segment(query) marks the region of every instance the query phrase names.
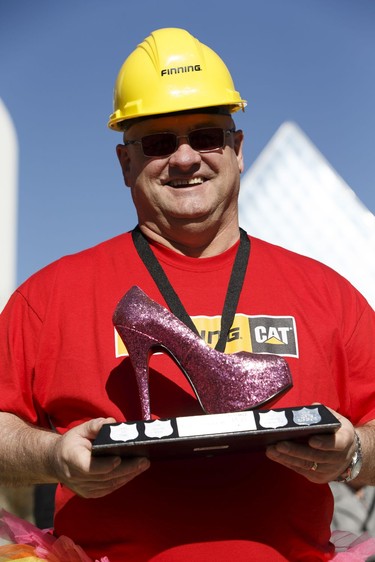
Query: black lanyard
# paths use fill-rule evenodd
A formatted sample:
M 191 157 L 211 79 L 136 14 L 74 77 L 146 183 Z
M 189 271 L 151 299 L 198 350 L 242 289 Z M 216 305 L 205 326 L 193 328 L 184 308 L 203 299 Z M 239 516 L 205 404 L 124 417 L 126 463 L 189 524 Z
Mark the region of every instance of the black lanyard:
M 250 252 L 250 241 L 245 231 L 240 228 L 240 243 L 236 255 L 231 274 L 223 309 L 221 320 L 221 326 L 219 340 L 214 348 L 219 351 L 224 351 L 229 331 L 232 326 L 244 280 Z M 139 255 L 153 279 L 173 314 L 183 322 L 198 335 L 200 335 L 173 288 L 160 264 L 152 250 L 146 238 L 138 226 L 133 229 L 132 234 L 133 241 Z

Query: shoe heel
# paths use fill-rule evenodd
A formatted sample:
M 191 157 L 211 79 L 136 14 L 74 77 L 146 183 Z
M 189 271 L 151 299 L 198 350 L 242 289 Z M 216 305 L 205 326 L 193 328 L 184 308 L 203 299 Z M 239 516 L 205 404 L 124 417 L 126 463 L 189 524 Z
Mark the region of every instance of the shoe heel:
M 142 419 L 147 420 L 151 419 L 150 397 L 149 388 L 149 370 L 148 366 L 150 351 L 151 347 L 158 345 L 156 340 L 151 337 L 131 328 L 121 325 L 117 325 L 116 328 L 124 342 L 128 352 L 130 360 L 134 370 L 136 378 L 141 405 Z

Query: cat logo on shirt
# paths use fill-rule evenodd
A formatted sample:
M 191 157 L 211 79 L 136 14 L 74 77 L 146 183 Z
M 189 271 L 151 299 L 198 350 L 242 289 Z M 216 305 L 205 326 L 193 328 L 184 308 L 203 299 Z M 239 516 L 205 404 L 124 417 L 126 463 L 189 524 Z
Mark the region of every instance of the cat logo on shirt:
M 296 324 L 294 317 L 258 316 L 253 316 L 249 318 L 249 323 L 252 345 L 252 351 L 256 353 L 274 353 L 280 355 L 298 357 L 298 350 Z

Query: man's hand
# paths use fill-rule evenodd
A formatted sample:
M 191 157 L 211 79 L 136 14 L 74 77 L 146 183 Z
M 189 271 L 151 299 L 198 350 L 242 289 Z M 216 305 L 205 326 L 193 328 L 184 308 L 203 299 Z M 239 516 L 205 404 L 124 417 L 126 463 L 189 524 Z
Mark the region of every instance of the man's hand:
M 51 467 L 58 481 L 64 484 L 77 494 L 86 498 L 97 498 L 109 494 L 124 485 L 147 469 L 150 463 L 147 458 L 138 458 L 123 460 L 119 457 L 114 456 L 106 457 L 93 457 L 91 453 L 92 447 L 91 441 L 95 438 L 103 424 L 115 422 L 113 418 L 100 418 L 91 420 L 71 429 L 56 440 L 50 457 Z
M 310 437 L 306 445 L 291 441 L 284 441 L 268 447 L 266 453 L 268 458 L 285 466 L 304 476 L 312 482 L 319 483 L 327 483 L 334 480 L 346 470 L 352 459 L 355 449 L 355 437 L 354 428 L 350 421 L 339 414 L 331 410 L 334 415 L 338 418 L 342 425 L 336 433 L 332 434 L 321 434 Z

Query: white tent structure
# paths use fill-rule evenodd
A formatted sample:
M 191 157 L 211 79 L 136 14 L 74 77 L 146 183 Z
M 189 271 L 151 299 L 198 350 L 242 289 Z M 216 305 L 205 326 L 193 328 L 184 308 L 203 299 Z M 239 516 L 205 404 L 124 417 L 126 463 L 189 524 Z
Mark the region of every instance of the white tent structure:
M 18 155 L 18 147 L 16 131 L 11 118 L 4 104 L 0 97 L 0 312 L 5 304 L 15 287 L 16 281 L 16 259 L 17 221 L 17 205 Z
M 352 190 L 337 173 L 297 125 L 286 121 L 278 130 L 249 170 L 242 179 L 240 198 L 240 224 L 252 235 L 316 259 L 328 265 L 340 273 L 359 289 L 373 307 L 375 307 L 375 216 L 365 207 Z

